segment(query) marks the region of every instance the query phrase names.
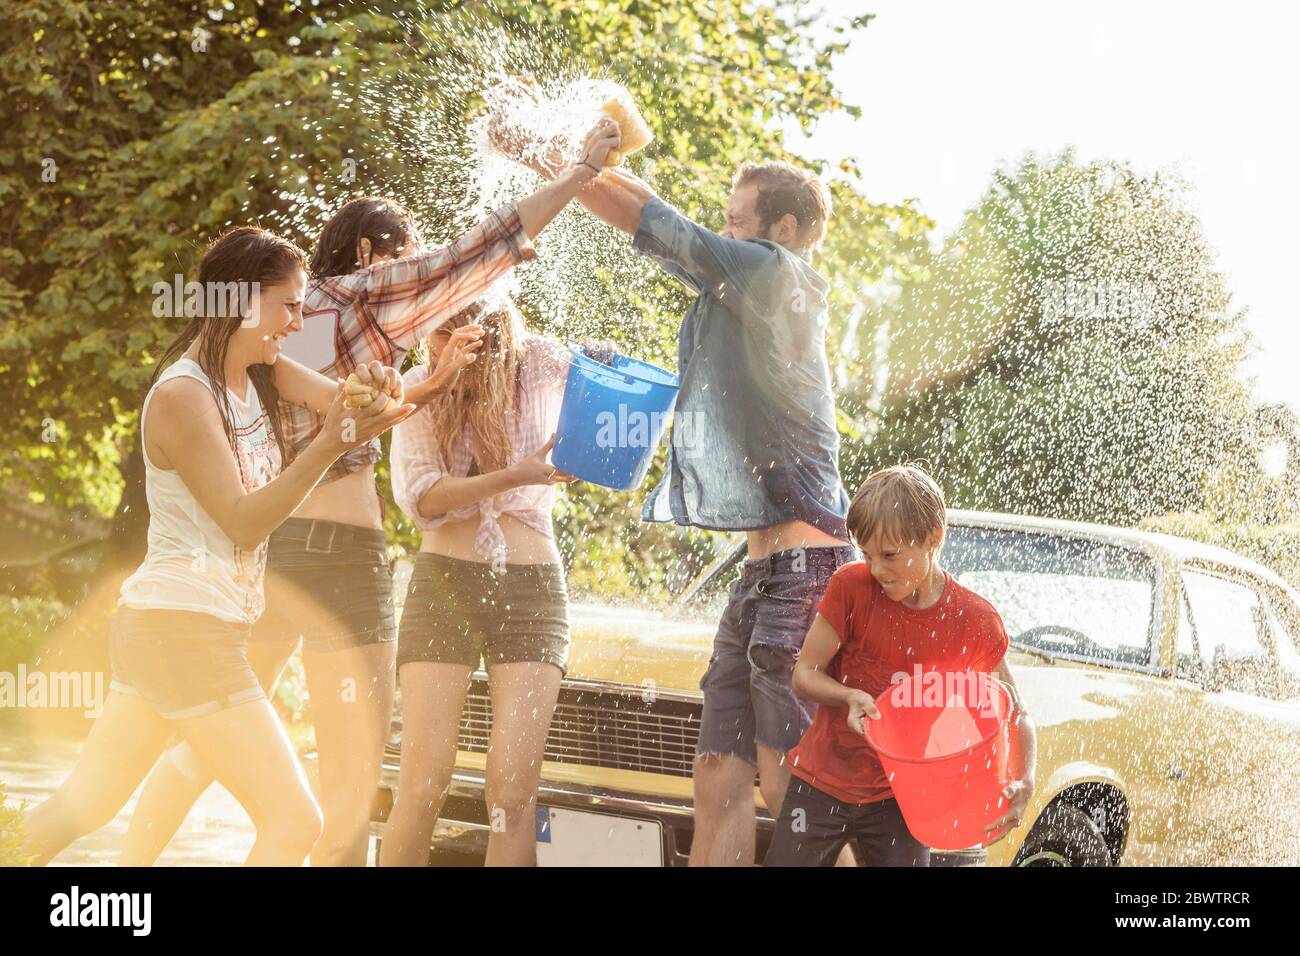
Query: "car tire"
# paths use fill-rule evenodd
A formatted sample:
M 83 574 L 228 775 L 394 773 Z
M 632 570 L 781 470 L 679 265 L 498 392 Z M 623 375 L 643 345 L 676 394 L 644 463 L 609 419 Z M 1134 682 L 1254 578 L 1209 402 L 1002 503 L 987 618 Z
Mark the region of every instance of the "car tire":
M 1067 803 L 1056 803 L 1048 807 L 1035 823 L 1027 839 L 1015 859 L 1014 866 L 1091 867 L 1107 867 L 1112 865 L 1110 850 L 1102 831 L 1095 821 L 1079 808 Z

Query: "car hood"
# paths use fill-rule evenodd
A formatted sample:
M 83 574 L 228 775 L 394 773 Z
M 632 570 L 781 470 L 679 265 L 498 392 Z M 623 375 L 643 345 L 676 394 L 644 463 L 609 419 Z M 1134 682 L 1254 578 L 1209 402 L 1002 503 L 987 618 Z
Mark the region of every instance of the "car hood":
M 575 603 L 569 607 L 572 638 L 568 675 L 569 679 L 621 683 L 693 694 L 699 694 L 699 681 L 708 663 L 717 623 L 701 616 L 680 618 L 642 609 L 607 605 Z

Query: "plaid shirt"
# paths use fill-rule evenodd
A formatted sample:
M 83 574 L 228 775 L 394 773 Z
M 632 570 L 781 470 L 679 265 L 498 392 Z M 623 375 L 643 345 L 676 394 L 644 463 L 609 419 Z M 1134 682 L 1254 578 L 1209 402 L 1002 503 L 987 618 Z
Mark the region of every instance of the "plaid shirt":
M 489 216 L 451 244 L 420 255 L 386 261 L 346 275 L 311 280 L 304 303 L 304 323 L 333 319 L 333 361 L 321 367 L 318 359 L 306 362 L 331 379 L 348 376 L 358 365 L 375 360 L 398 369 L 407 353 L 451 316 L 480 297 L 490 285 L 517 264 L 536 256 L 514 205 L 507 205 Z M 281 402 L 280 414 L 289 447 L 297 454 L 317 435 L 323 425 L 323 416 L 299 406 Z M 344 453 L 330 468 L 320 483 L 333 481 L 378 461 L 382 456 L 379 438 Z M 295 335 L 285 341 L 285 353 L 294 359 Z
M 547 536 L 552 536 L 551 513 L 554 500 L 554 486 L 549 484 L 519 486 L 501 494 L 431 518 L 420 516 L 417 503 L 443 475 L 467 477 L 473 457 L 472 439 L 467 422 L 450 462 L 444 461 L 434 429 L 429 406 L 419 409 L 395 428 L 391 452 L 392 484 L 395 501 L 421 531 L 433 530 L 448 521 L 480 516 L 480 522 L 474 544 L 476 553 L 487 562 L 505 564 L 509 552 L 498 518 L 508 514 Z M 507 430 L 510 442 L 509 465 L 537 451 L 557 429 L 571 355 L 566 347 L 543 336 L 529 336 L 520 366 L 516 406 L 508 415 Z M 426 379 L 430 371 L 426 364 L 411 368 L 403 377 L 408 388 Z

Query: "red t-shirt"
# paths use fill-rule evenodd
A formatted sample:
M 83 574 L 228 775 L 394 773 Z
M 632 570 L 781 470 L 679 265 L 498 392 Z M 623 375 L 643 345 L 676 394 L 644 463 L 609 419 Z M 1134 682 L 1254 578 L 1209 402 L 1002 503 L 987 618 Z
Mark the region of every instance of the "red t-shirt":
M 938 670 L 992 672 L 1003 658 L 1009 642 L 1000 615 L 989 602 L 958 582 L 945 570 L 945 587 L 938 602 L 920 611 L 888 598 L 871 574 L 867 563 L 859 561 L 841 567 L 832 577 L 817 611 L 839 634 L 842 644 L 827 672 L 844 685 L 880 698 L 888 689 L 895 674 L 911 677 L 918 664 L 923 672 Z M 847 725 L 847 707 L 819 705 L 812 723 L 798 745 L 789 754 L 793 775 L 846 803 L 865 804 L 891 798 L 892 792 L 876 752 Z

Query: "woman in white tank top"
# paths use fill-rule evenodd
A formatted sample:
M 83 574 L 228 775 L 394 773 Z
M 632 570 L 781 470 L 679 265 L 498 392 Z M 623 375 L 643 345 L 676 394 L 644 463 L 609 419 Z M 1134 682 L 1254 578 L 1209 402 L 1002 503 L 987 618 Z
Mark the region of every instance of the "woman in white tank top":
M 72 841 L 112 820 L 176 733 L 184 737 L 199 764 L 241 802 L 256 826 L 257 838 L 246 863 L 258 865 L 300 865 L 320 833 L 321 817 L 286 734 L 247 661 L 248 632 L 262 611 L 266 537 L 301 503 L 339 455 L 370 440 L 410 414 L 415 407 L 401 403 L 354 412 L 344 407 L 342 385 L 279 356 L 282 338 L 300 326 L 307 260 L 298 247 L 263 230 L 245 227 L 228 231 L 211 245 L 200 263 L 198 281 L 214 314 L 195 316 L 164 355 L 141 412 L 141 436 L 150 516 L 148 556 L 123 586 L 109 639 L 114 674 L 110 694 L 70 777 L 26 819 L 26 849 L 38 864 L 47 862 Z M 277 426 L 277 401 L 313 408 L 326 418 L 320 433 L 288 463 L 282 432 Z M 396 380 L 395 370 L 377 371 Z

